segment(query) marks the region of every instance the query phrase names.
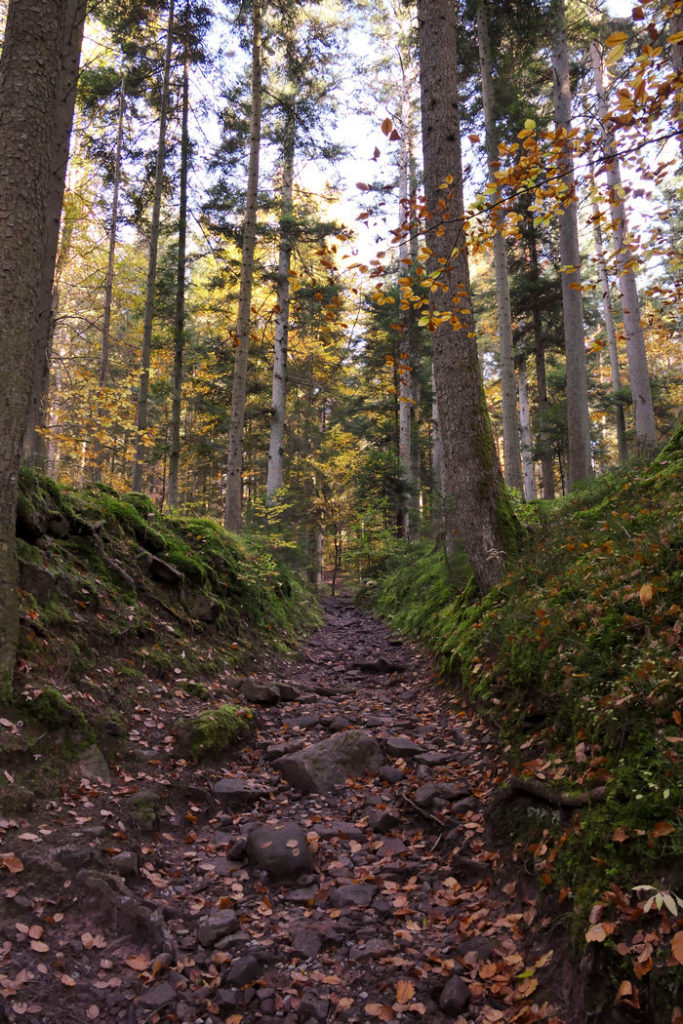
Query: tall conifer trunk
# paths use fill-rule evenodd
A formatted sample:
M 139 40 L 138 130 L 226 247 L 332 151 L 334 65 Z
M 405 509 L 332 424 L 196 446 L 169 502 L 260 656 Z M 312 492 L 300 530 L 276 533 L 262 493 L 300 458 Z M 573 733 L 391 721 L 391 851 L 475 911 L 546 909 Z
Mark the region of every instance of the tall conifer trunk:
M 581 276 L 581 263 L 571 133 L 571 96 L 564 0 L 552 0 L 554 23 L 553 27 L 552 54 L 554 107 L 560 153 L 560 165 L 563 210 L 559 217 L 559 235 L 566 363 L 568 444 L 569 452 L 568 487 L 592 475 L 589 414 Z
M 495 229 L 493 241 L 501 375 L 504 472 L 506 483 L 523 494 L 523 488 L 515 374 L 515 366 L 509 281 L 506 244 L 502 233 L 496 206 L 494 206 Z M 495 170 L 499 164 L 498 141 L 495 114 L 491 52 L 485 0 L 477 0 L 476 16 L 481 76 L 481 87 L 485 122 L 486 144 L 490 184 L 496 185 Z M 491 199 L 495 204 L 500 196 L 497 188 Z
M 598 102 L 598 109 L 609 194 L 609 204 L 624 330 L 626 342 L 630 381 L 634 412 L 636 440 L 639 447 L 645 449 L 654 447 L 657 442 L 657 434 L 636 279 L 633 267 L 635 255 L 628 233 L 628 226 L 619 159 L 613 136 L 608 127 L 608 108 L 602 57 L 598 45 L 593 41 L 590 52 Z
M 290 305 L 290 274 L 293 242 L 293 194 L 294 160 L 296 144 L 296 113 L 294 96 L 289 94 L 285 108 L 282 157 L 283 162 L 280 207 L 280 232 L 278 270 L 276 296 L 277 311 L 275 325 L 270 431 L 266 491 L 266 501 L 271 504 L 283 483 L 284 459 L 284 439 L 287 381 L 287 363 Z
M 109 359 L 114 273 L 118 226 L 118 216 L 124 119 L 126 100 L 126 79 L 122 76 L 120 88 L 114 170 L 112 201 L 108 245 L 108 260 L 105 285 L 99 377 L 99 384 L 102 389 L 106 385 L 109 369 Z
M 262 73 L 262 0 L 253 0 L 250 142 L 246 205 L 243 229 L 242 258 L 235 342 L 236 347 L 233 376 L 228 444 L 224 522 L 227 530 L 240 531 L 242 527 L 242 475 L 248 358 L 251 321 L 251 299 L 253 286 L 257 217 L 260 147 L 261 137 Z
M 46 451 L 45 440 L 40 428 L 45 426 L 46 408 L 55 320 L 56 297 L 54 291 L 55 274 L 59 244 L 59 234 L 76 97 L 79 67 L 86 15 L 86 0 L 63 0 L 64 7 L 59 54 L 59 74 L 56 92 L 50 178 L 46 208 L 46 232 L 43 271 L 40 286 L 36 354 L 28 418 L 23 443 L 24 460 L 37 465 L 44 465 Z
M 16 511 L 20 454 L 28 420 L 30 399 L 38 348 L 38 320 L 41 309 L 41 284 L 45 267 L 46 217 L 54 152 L 60 70 L 60 48 L 65 37 L 66 6 L 62 0 L 12 0 L 9 7 L 0 63 L 0 135 L 4 152 L 0 165 L 0 362 L 3 368 L 0 390 L 0 696 L 6 699 L 11 692 L 18 637 L 19 614 L 16 545 Z
M 186 243 L 187 235 L 187 189 L 190 142 L 189 135 L 189 43 L 188 39 L 189 25 L 189 3 L 185 5 L 185 35 L 182 88 L 180 189 L 179 202 L 178 243 L 174 329 L 174 355 L 168 477 L 168 504 L 171 509 L 178 504 L 180 449 L 180 436 L 182 405 L 183 364 L 185 340 Z
M 466 240 L 464 232 L 464 212 L 458 87 L 456 15 L 453 0 L 418 0 L 418 23 L 425 188 L 427 212 L 426 240 L 431 252 L 429 271 L 436 274 L 436 290 L 430 293 L 430 313 L 437 322 L 434 332 L 434 376 L 443 448 L 446 499 L 453 502 L 454 517 L 480 590 L 485 593 L 501 579 L 506 554 L 518 543 L 518 530 L 500 470 L 488 414 L 473 325 Z M 447 179 L 452 183 L 446 189 L 440 188 Z
M 141 357 L 141 371 L 136 410 L 136 436 L 132 478 L 132 490 L 140 491 L 143 481 L 143 472 L 147 443 L 145 435 L 148 426 L 149 410 L 149 384 L 156 281 L 161 202 L 166 150 L 166 129 L 169 103 L 170 77 L 174 15 L 174 0 L 169 2 L 158 142 L 156 158 L 155 179 L 152 215 L 150 227 L 149 250 Z

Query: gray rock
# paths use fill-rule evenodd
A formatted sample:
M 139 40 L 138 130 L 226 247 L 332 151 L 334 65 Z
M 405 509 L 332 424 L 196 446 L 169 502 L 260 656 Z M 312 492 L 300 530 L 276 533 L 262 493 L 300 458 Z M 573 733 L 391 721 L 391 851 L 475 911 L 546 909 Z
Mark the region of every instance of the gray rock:
M 379 769 L 383 760 L 382 753 L 375 739 L 364 730 L 356 729 L 338 733 L 291 755 L 287 755 L 273 762 L 274 766 L 280 770 L 291 785 L 303 793 L 326 792 L 343 783 L 348 777 L 361 775 Z
M 211 624 L 215 623 L 219 617 L 222 609 L 220 603 L 214 599 L 202 594 L 196 597 L 191 608 L 191 613 L 192 617 L 201 621 Z
M 132 879 L 137 873 L 138 864 L 137 859 L 137 854 L 130 850 L 122 850 L 122 853 L 115 853 L 110 862 L 112 866 L 112 870 L 121 875 L 125 879 Z
M 247 853 L 253 861 L 273 878 L 288 878 L 314 870 L 313 856 L 303 829 L 294 822 L 284 822 L 276 825 L 266 824 L 258 827 L 251 832 L 247 841 Z
M 253 956 L 245 955 L 247 956 L 237 957 L 232 960 L 224 977 L 227 984 L 239 987 L 249 984 L 259 978 L 262 972 L 262 968 L 259 962 Z
M 440 790 L 439 786 L 433 783 L 427 783 L 417 789 L 413 796 L 414 802 L 421 807 L 429 807 L 436 798 L 440 795 Z
M 439 1007 L 446 1013 L 454 1016 L 462 1011 L 469 1005 L 471 998 L 471 994 L 468 986 L 458 975 L 454 976 L 446 983 L 439 999 Z
M 368 813 L 368 821 L 373 830 L 380 833 L 386 833 L 397 827 L 401 821 L 400 815 L 396 809 L 391 807 L 387 807 L 383 809 L 374 809 Z
M 339 732 L 349 727 L 350 723 L 349 719 L 340 714 L 336 714 L 325 723 L 329 731 L 333 733 Z
M 321 937 L 318 931 L 309 926 L 302 925 L 293 929 L 290 940 L 293 951 L 297 954 L 307 959 L 317 957 L 321 949 Z
M 279 690 L 280 700 L 288 702 L 298 700 L 301 691 L 298 688 L 291 684 L 283 681 L 275 684 Z
M 216 911 L 200 922 L 198 929 L 198 940 L 203 947 L 208 948 L 214 945 L 222 938 L 235 932 L 239 929 L 239 922 L 235 913 L 229 909 Z
M 277 703 L 280 699 L 280 688 L 275 684 L 249 678 L 245 678 L 240 685 L 240 690 L 244 698 L 254 703 L 268 705 Z
M 84 867 L 90 862 L 92 855 L 91 850 L 87 847 L 66 846 L 56 850 L 55 855 L 58 861 L 67 868 L 74 871 L 79 870 Z
M 253 804 L 258 800 L 268 795 L 268 791 L 247 779 L 230 777 L 226 777 L 218 780 L 213 786 L 213 792 L 223 806 L 229 808 L 241 805 Z
M 19 559 L 18 563 L 19 571 L 19 587 L 33 596 L 40 607 L 46 605 L 54 591 L 56 584 L 56 577 L 48 570 Z
M 184 581 L 184 574 L 172 565 L 160 558 L 148 552 L 144 552 L 139 558 L 139 562 L 142 568 L 151 579 L 166 585 L 180 588 Z
M 330 899 L 330 905 L 336 908 L 355 907 L 367 908 L 371 903 L 377 891 L 376 887 L 368 883 L 350 883 L 341 886 L 331 892 Z
M 451 762 L 457 759 L 456 753 L 445 751 L 441 752 L 435 751 L 423 753 L 416 756 L 416 761 L 422 765 L 430 767 L 440 766 Z
M 240 1000 L 240 993 L 238 989 L 230 988 L 230 989 L 221 987 L 216 991 L 215 1000 L 221 1011 L 230 1011 L 235 1009 L 239 1006 Z
M 109 784 L 111 783 L 111 777 L 106 760 L 97 746 L 91 744 L 81 756 L 79 760 L 79 769 L 80 777 L 91 781 L 97 779 Z
M 142 992 L 138 999 L 139 1005 L 150 1011 L 155 1011 L 160 1010 L 176 999 L 177 995 L 175 987 L 169 981 L 163 981 Z
M 315 884 L 300 888 L 287 890 L 283 895 L 285 902 L 300 906 L 312 905 L 319 887 Z
M 423 747 L 408 738 L 404 736 L 389 736 L 385 742 L 385 747 L 388 754 L 395 757 L 404 757 L 408 756 L 413 757 L 417 755 L 423 754 Z
M 392 784 L 401 780 L 405 777 L 405 773 L 400 769 L 391 765 L 385 765 L 380 768 L 379 773 L 380 778 Z
M 270 762 L 299 750 L 304 746 L 304 740 L 299 738 L 285 742 L 272 744 L 265 748 L 263 757 Z
M 323 1024 L 328 1019 L 329 1005 L 329 999 L 317 995 L 310 989 L 306 989 L 302 996 L 299 1008 L 299 1021 L 305 1021 L 312 1020 Z

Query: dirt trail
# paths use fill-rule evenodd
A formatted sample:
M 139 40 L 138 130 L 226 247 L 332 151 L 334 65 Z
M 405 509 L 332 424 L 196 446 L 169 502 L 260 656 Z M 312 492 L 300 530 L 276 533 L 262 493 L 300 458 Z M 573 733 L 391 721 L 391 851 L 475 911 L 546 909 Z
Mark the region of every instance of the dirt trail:
M 498 856 L 489 846 L 483 808 L 506 772 L 496 761 L 493 739 L 451 693 L 437 686 L 433 666 L 423 654 L 341 598 L 326 601 L 326 625 L 303 644 L 295 663 L 265 665 L 255 680 L 283 684 L 279 702 L 258 708 L 258 732 L 225 763 L 198 768 L 177 757 L 171 723 L 196 705 L 172 685 L 160 688 L 157 702 L 142 697 L 129 730 L 129 756 L 112 773 L 110 784 L 72 780 L 60 798 L 25 819 L 3 820 L 0 894 L 4 894 L 0 943 L 0 1020 L 58 1024 L 95 1020 L 128 1024 L 238 1022 L 413 1021 L 489 1024 L 498 1021 L 567 1023 L 568 1019 L 549 1005 L 547 992 L 557 991 L 561 965 L 531 949 L 550 948 L 553 923 L 500 867 Z M 300 794 L 273 763 L 280 755 L 359 728 L 376 740 L 384 756 L 381 767 L 328 793 Z M 314 863 L 283 882 L 271 876 L 250 858 L 246 840 L 256 826 L 276 827 L 286 821 L 303 828 Z

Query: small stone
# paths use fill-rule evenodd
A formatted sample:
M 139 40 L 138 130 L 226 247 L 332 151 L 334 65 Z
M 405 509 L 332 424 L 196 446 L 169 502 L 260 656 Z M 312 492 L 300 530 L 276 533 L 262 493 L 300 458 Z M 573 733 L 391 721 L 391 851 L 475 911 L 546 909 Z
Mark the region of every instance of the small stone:
M 392 784 L 402 780 L 405 776 L 405 773 L 400 769 L 391 765 L 386 765 L 381 767 L 378 774 L 381 779 Z
M 239 928 L 239 922 L 233 910 L 226 909 L 217 911 L 200 922 L 198 929 L 198 939 L 201 945 L 206 948 L 214 945 L 225 936 L 236 932 Z
M 368 822 L 375 832 L 386 833 L 397 827 L 401 821 L 400 816 L 396 809 L 387 806 L 386 808 L 373 810 L 368 813 Z
M 280 699 L 280 690 L 276 684 L 269 683 L 262 681 L 246 678 L 240 685 L 240 690 L 243 697 L 253 703 L 268 705 L 277 703 Z
M 252 956 L 246 955 L 232 960 L 225 975 L 225 980 L 228 984 L 241 987 L 255 981 L 261 976 L 262 970 L 261 966 L 257 960 Z
M 251 783 L 250 780 L 231 777 L 226 777 L 218 780 L 213 786 L 213 792 L 224 807 L 233 807 L 241 805 L 251 804 L 268 795 L 268 791 L 262 787 Z
M 307 959 L 317 957 L 321 949 L 321 937 L 319 933 L 311 927 L 302 926 L 293 929 L 290 941 L 294 952 Z
M 416 756 L 416 761 L 420 764 L 428 767 L 432 767 L 444 765 L 458 759 L 455 752 L 441 751 L 443 752 L 431 751 L 430 752 L 422 753 Z
M 163 981 L 143 991 L 139 998 L 139 1004 L 147 1010 L 152 1011 L 160 1010 L 176 999 L 177 993 L 175 988 L 169 981 Z
M 357 907 L 368 908 L 377 891 L 376 887 L 368 883 L 350 883 L 341 886 L 331 892 L 330 899 L 330 905 L 336 908 Z
M 229 1011 L 234 1010 L 238 1007 L 240 999 L 240 993 L 238 989 L 232 988 L 222 988 L 217 989 L 215 996 L 215 1000 L 218 1006 L 221 1011 Z
M 98 779 L 108 784 L 111 784 L 111 777 L 106 760 L 97 746 L 91 744 L 81 756 L 79 760 L 79 769 L 80 777 L 89 780 L 93 780 Z
M 284 822 L 279 824 L 259 826 L 249 834 L 247 841 L 247 852 L 250 858 L 273 878 L 286 878 L 312 871 L 314 867 L 313 856 L 303 829 L 294 822 Z
M 344 715 L 337 714 L 328 720 L 326 724 L 329 731 L 334 733 L 336 732 L 340 732 L 349 727 L 351 723 Z
M 432 783 L 428 783 L 418 788 L 414 794 L 413 799 L 416 804 L 421 807 L 427 807 L 431 805 L 435 798 L 439 796 L 440 792 L 439 786 Z
M 423 748 L 405 736 L 389 736 L 385 742 L 385 747 L 388 754 L 395 757 L 415 756 L 423 753 Z
M 318 996 L 310 989 L 306 989 L 302 996 L 299 1008 L 299 1020 L 304 1021 L 312 1020 L 321 1024 L 328 1020 L 329 1004 L 329 999 Z
M 461 1012 L 469 1005 L 471 998 L 470 990 L 467 984 L 459 977 L 456 975 L 449 979 L 444 988 L 439 999 L 439 1006 L 444 1012 L 453 1016 Z
M 137 875 L 139 866 L 137 854 L 132 851 L 123 851 L 112 856 L 110 862 L 112 870 L 123 877 L 132 877 Z
M 300 690 L 291 684 L 286 682 L 279 682 L 275 684 L 279 690 L 280 700 L 288 702 L 298 700 L 300 694 Z
M 71 870 L 78 870 L 89 863 L 92 855 L 90 849 L 82 847 L 66 846 L 56 851 L 56 859 L 67 868 Z

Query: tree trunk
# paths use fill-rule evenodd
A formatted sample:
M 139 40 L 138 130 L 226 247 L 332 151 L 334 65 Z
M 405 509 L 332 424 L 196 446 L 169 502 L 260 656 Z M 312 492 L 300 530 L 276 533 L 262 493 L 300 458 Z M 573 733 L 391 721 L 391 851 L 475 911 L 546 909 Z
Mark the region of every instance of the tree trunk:
M 636 441 L 640 448 L 651 449 L 657 444 L 657 434 L 636 279 L 633 267 L 635 256 L 628 234 L 628 226 L 619 159 L 613 137 L 608 128 L 608 108 L 601 53 L 597 44 L 592 42 L 590 52 L 598 102 L 598 111 L 609 192 L 608 195 L 624 329 L 626 338 L 630 383 L 634 409 Z
M 431 252 L 429 267 L 437 290 L 430 292 L 430 309 L 434 330 L 434 375 L 443 448 L 446 500 L 452 500 L 455 520 L 480 590 L 485 593 L 501 580 L 506 555 L 517 545 L 519 528 L 506 492 L 494 444 L 486 402 L 473 325 L 466 241 L 464 231 L 463 179 L 460 140 L 455 7 L 450 0 L 418 0 L 418 20 L 425 189 L 427 213 L 426 240 Z M 440 187 L 448 177 L 453 182 L 446 190 Z
M 501 229 L 496 205 L 501 197 L 497 187 L 491 198 L 493 205 L 494 234 L 493 243 L 501 375 L 504 467 L 505 482 L 511 487 L 523 493 L 517 400 L 512 323 L 506 244 Z M 496 186 L 495 169 L 499 166 L 498 135 L 496 126 L 490 41 L 484 0 L 478 0 L 476 9 L 478 44 L 481 74 L 481 86 L 486 132 L 486 148 L 489 170 L 489 182 Z
M 117 133 L 115 152 L 114 175 L 111 214 L 108 245 L 108 262 L 105 283 L 102 334 L 99 377 L 99 385 L 102 389 L 106 385 L 109 369 L 109 359 L 110 337 L 114 274 L 118 224 L 118 212 L 121 174 L 121 161 L 125 106 L 125 98 L 126 79 L 122 76 L 120 88 Z
M 19 617 L 15 523 L 20 455 L 27 422 L 38 343 L 38 321 L 42 300 L 41 283 L 45 270 L 46 217 L 54 160 L 54 134 L 56 130 L 60 49 L 65 30 L 65 7 L 61 0 L 11 0 L 0 62 L 0 135 L 4 151 L 0 166 L 0 358 L 3 368 L 0 408 L 0 697 L 6 700 L 11 692 L 16 654 Z
M 563 210 L 559 217 L 559 234 L 566 362 L 568 443 L 569 457 L 568 488 L 592 475 L 587 379 L 578 226 L 573 156 L 570 136 L 571 126 L 571 98 L 564 0 L 553 0 L 554 22 L 552 62 L 553 72 L 554 111 L 560 148 L 559 168 L 561 177 L 561 198 Z
M 284 437 L 286 406 L 288 341 L 290 306 L 290 274 L 293 239 L 293 192 L 294 160 L 296 144 L 296 115 L 294 100 L 290 98 L 285 109 L 283 148 L 283 163 L 280 214 L 280 232 L 277 289 L 277 311 L 275 325 L 270 432 L 266 489 L 266 503 L 271 504 L 283 483 L 284 461 Z
M 185 6 L 186 32 L 183 69 L 180 182 L 176 287 L 174 333 L 174 357 L 168 475 L 168 506 L 173 509 L 178 503 L 178 489 L 180 454 L 180 435 L 182 404 L 183 363 L 185 339 L 186 242 L 187 236 L 187 187 L 190 144 L 188 123 L 189 111 L 189 43 L 187 36 L 189 29 L 189 4 Z
M 46 209 L 46 231 L 43 270 L 39 293 L 39 314 L 33 378 L 28 417 L 23 444 L 23 460 L 36 465 L 44 465 L 46 452 L 45 440 L 40 428 L 45 426 L 46 404 L 49 382 L 52 342 L 55 324 L 54 280 L 58 249 L 60 224 L 77 90 L 77 84 L 86 13 L 86 0 L 65 0 L 61 45 L 59 49 L 59 76 L 57 84 L 49 187 Z
M 610 364 L 612 391 L 616 395 L 620 392 L 621 384 L 618 357 L 617 340 L 609 277 L 604 250 L 604 243 L 600 219 L 601 215 L 594 189 L 593 188 L 592 216 L 598 274 L 601 291 L 601 298 Z M 614 409 L 619 464 L 625 464 L 627 455 L 624 409 L 621 399 L 616 396 Z M 591 154 L 590 161 L 592 183 L 594 183 L 593 162 Z
M 168 112 L 170 85 L 170 74 L 174 13 L 174 0 L 170 0 L 169 5 L 158 142 L 156 161 L 152 217 L 150 227 L 149 252 L 143 325 L 143 333 L 141 357 L 141 372 L 136 411 L 136 436 L 132 478 L 132 490 L 138 491 L 142 488 L 144 456 L 147 442 L 145 435 L 148 426 L 149 402 L 149 383 L 156 282 L 156 276 L 160 222 L 161 201 L 166 151 L 166 128 Z
M 535 363 L 537 383 L 538 432 L 541 461 L 542 495 L 545 500 L 552 500 L 555 496 L 553 457 L 548 433 L 549 415 L 545 359 L 545 341 L 541 313 L 535 301 L 532 312 Z M 528 236 L 528 250 L 530 265 L 530 276 L 532 281 L 537 283 L 541 280 L 535 229 L 532 216 L 527 213 Z
M 524 485 L 524 494 L 527 501 L 535 500 L 537 496 L 535 480 L 533 454 L 533 446 L 530 417 L 530 410 L 526 361 L 526 354 L 520 360 L 518 366 L 519 406 L 521 433 L 521 452 L 523 465 Z
M 250 144 L 246 204 L 243 232 L 242 258 L 235 342 L 236 347 L 232 387 L 231 408 L 229 429 L 224 523 L 227 530 L 240 531 L 242 527 L 242 468 L 248 358 L 251 320 L 251 298 L 253 284 L 257 218 L 262 91 L 262 13 L 261 0 L 253 0 Z

